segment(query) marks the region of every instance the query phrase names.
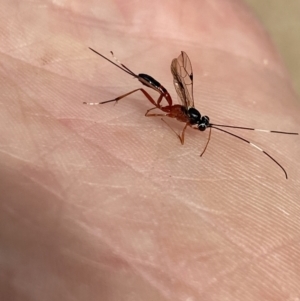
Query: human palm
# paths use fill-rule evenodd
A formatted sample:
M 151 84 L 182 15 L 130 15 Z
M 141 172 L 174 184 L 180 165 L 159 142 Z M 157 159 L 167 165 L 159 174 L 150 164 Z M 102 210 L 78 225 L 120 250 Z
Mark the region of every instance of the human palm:
M 184 146 L 159 118 L 145 118 L 144 113 L 152 106 L 139 91 L 115 104 L 94 107 L 84 106 L 82 102 L 95 102 L 111 99 L 139 87 L 140 83 L 90 51 L 89 46 L 108 56 L 110 49 L 127 66 L 137 73 L 148 73 L 164 85 L 176 101 L 170 68 L 171 60 L 183 50 L 187 52 L 193 63 L 195 106 L 215 123 L 293 131 L 299 130 L 299 105 L 285 69 L 263 30 L 246 8 L 237 1 L 130 2 L 92 1 L 78 1 L 42 2 L 5 1 L 1 4 L 2 40 L 1 89 L 2 93 L 1 127 L 1 211 L 1 300 L 237 300 L 294 300 L 299 294 L 299 250 L 298 246 L 299 218 L 299 136 L 236 132 L 259 145 L 273 155 L 287 170 L 289 177 L 287 182 L 282 172 L 272 161 L 248 145 L 225 134 L 213 131 L 210 144 L 204 156 L 199 157 L 209 135 L 187 129 Z M 168 120 L 178 134 L 185 124 Z M 148 91 L 156 100 L 159 95 L 152 91 Z

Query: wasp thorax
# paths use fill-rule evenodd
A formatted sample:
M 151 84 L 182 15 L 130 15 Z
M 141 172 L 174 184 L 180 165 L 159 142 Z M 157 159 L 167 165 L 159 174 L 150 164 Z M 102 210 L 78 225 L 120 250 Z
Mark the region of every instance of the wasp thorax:
M 191 124 L 195 124 L 199 123 L 201 116 L 200 112 L 197 109 L 193 108 L 189 108 L 188 111 L 189 120 Z

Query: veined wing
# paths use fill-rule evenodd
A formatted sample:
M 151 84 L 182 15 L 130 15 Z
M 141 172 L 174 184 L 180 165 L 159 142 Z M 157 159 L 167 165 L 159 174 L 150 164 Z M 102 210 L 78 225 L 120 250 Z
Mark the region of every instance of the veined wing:
M 189 58 L 186 53 L 182 51 L 178 58 L 173 60 L 171 64 L 171 70 L 173 77 L 173 82 L 178 95 L 181 101 L 183 106 L 187 108 L 194 107 L 193 92 L 193 75 L 192 66 Z

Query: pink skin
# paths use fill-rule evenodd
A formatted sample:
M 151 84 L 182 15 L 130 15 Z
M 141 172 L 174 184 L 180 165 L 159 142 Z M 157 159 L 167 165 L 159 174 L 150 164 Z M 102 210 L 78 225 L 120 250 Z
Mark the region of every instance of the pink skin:
M 84 106 L 83 101 L 105 101 L 139 87 L 140 83 L 90 51 L 89 46 L 108 56 L 110 49 L 127 66 L 137 73 L 146 73 L 154 77 L 168 89 L 175 103 L 176 97 L 170 70 L 171 60 L 183 50 L 188 53 L 194 67 L 194 92 L 196 108 L 211 118 L 210 122 L 299 132 L 300 124 L 299 103 L 292 88 L 289 76 L 263 28 L 244 5 L 237 0 L 147 1 L 76 0 L 70 1 L 38 1 L 3 0 L 0 9 L 2 59 L 0 71 L 1 98 L 0 123 L 1 200 L 0 205 L 0 300 L 101 300 L 105 301 L 166 300 L 179 301 L 244 300 L 296 300 L 299 295 L 300 271 L 299 219 L 300 169 L 299 163 L 300 137 L 240 131 L 235 132 L 259 145 L 275 157 L 287 170 L 290 180 L 285 180 L 283 173 L 270 159 L 249 145 L 220 132 L 213 131 L 210 144 L 204 156 L 199 157 L 209 134 L 187 129 L 183 147 L 174 133 L 158 118 L 145 118 L 144 114 L 151 106 L 140 91 L 120 101 L 118 105 Z M 183 123 L 167 119 L 177 133 L 184 127 Z M 149 91 L 156 99 L 159 94 Z

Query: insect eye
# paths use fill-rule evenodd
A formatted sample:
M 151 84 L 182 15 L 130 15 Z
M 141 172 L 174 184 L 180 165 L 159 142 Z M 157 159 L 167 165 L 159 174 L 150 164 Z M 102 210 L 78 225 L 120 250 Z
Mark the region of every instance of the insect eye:
M 188 114 L 190 118 L 192 121 L 196 121 L 200 120 L 201 116 L 201 115 L 198 110 L 194 109 L 196 108 L 191 108 L 188 110 Z
M 209 124 L 209 117 L 207 116 L 202 116 L 201 121 L 203 123 L 207 125 Z
M 207 127 L 205 123 L 202 123 L 198 125 L 198 129 L 201 131 L 205 131 L 205 130 Z

